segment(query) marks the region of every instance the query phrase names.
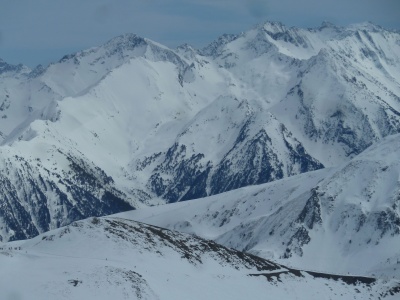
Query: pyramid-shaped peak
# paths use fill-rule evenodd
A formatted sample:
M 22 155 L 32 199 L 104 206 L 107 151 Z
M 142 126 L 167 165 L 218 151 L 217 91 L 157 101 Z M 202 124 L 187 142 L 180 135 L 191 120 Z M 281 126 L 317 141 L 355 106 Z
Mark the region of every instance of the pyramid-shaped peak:
M 337 26 L 331 22 L 327 21 L 323 21 L 320 27 L 319 27 L 320 29 L 329 28 L 337 28 Z
M 132 49 L 137 47 L 138 46 L 143 46 L 148 44 L 148 40 L 135 34 L 131 33 L 126 33 L 113 38 L 103 45 L 107 48 L 117 48 Z

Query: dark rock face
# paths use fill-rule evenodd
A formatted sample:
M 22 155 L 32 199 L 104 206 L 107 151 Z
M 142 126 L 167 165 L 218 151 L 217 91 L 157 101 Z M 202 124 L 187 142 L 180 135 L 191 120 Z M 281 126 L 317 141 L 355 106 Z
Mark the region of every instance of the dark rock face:
M 221 51 L 222 51 L 224 46 L 230 42 L 236 39 L 237 39 L 238 35 L 232 34 L 224 34 L 216 40 L 211 43 L 203 49 L 201 50 L 201 54 L 205 56 L 217 57 L 217 56 L 221 55 Z
M 101 170 L 92 166 L 81 158 L 77 158 L 67 154 L 66 156 L 69 162 L 69 171 L 64 171 L 57 173 L 47 169 L 39 162 L 35 165 L 21 157 L 15 156 L 6 160 L 5 167 L 0 175 L 0 188 L 2 192 L 0 203 L 0 216 L 3 220 L 4 227 L 0 230 L 0 240 L 8 241 L 30 238 L 44 232 L 90 216 L 101 216 L 134 209 L 127 201 L 124 194 L 113 187 L 113 180 Z
M 205 156 L 202 154 L 193 155 L 189 157 L 186 156 L 186 146 L 175 143 L 167 152 L 164 157 L 164 160 L 155 168 L 152 176 L 150 177 L 148 185 L 151 190 L 159 196 L 161 196 L 171 202 L 175 202 L 179 200 L 186 200 L 203 197 L 207 196 L 206 191 L 206 180 L 210 169 L 202 165 L 201 161 Z M 163 177 L 168 177 L 168 179 L 163 179 Z
M 148 183 L 148 188 L 158 196 L 162 197 L 172 202 L 194 199 L 221 193 L 249 185 L 260 184 L 283 178 L 285 173 L 284 166 L 277 153 L 267 132 L 263 129 L 253 136 L 249 135 L 250 120 L 243 125 L 233 146 L 218 164 L 214 167 L 211 161 L 206 161 L 203 153 L 188 155 L 186 146 L 175 143 L 163 156 L 163 160 L 154 169 Z M 283 127 L 282 134 L 289 156 L 286 173 L 290 175 L 306 172 L 323 168 L 323 165 L 306 153 L 302 145 L 294 139 L 294 144 L 291 134 Z
M 0 61 L 0 74 L 8 72 L 17 72 L 22 70 L 23 69 L 23 65 L 12 65 L 8 64 L 4 61 L 1 58 Z
M 305 206 L 296 220 L 297 223 L 301 223 L 305 225 L 308 229 L 313 229 L 316 224 L 322 224 L 321 209 L 320 201 L 319 200 L 318 196 L 317 189 L 313 189 L 311 192 L 312 194 L 308 201 L 307 201 Z
M 303 226 L 300 226 L 294 234 L 290 239 L 287 245 L 288 246 L 285 251 L 283 255 L 283 258 L 287 258 L 291 257 L 293 253 L 295 253 L 300 256 L 304 255 L 303 254 L 302 246 L 309 243 L 311 240 L 308 230 Z
M 263 130 L 250 139 L 247 140 L 246 133 L 247 123 L 242 129 L 236 141 L 234 146 L 224 158 L 218 166 L 213 176 L 211 189 L 212 194 L 216 194 L 249 185 L 263 183 L 282 178 L 284 174 L 282 170 L 283 166 L 279 161 L 276 154 L 271 149 L 271 140 L 267 133 Z
M 283 124 L 278 124 L 278 130 L 273 129 L 273 133 L 267 133 L 268 129 L 260 126 L 258 119 L 263 112 L 258 114 L 252 113 L 244 120 L 240 120 L 242 124 L 229 125 L 236 128 L 232 136 L 236 139 L 225 149 L 225 153 L 218 160 L 210 161 L 206 154 L 193 152 L 190 145 L 176 142 L 164 153 L 157 153 L 137 162 L 136 169 L 140 171 L 149 168 L 152 174 L 146 187 L 158 196 L 163 198 L 170 202 L 183 201 L 217 194 L 246 186 L 265 183 L 301 173 L 320 169 L 324 167 L 320 162 L 308 154 L 302 145 Z M 224 107 L 224 115 L 218 117 L 228 121 L 232 112 L 238 109 L 246 117 L 246 111 L 242 102 L 237 108 L 237 101 L 227 102 Z M 190 130 L 185 130 L 181 135 L 189 135 Z M 271 122 L 278 123 L 270 115 Z M 203 122 L 200 116 L 198 123 Z
M 380 231 L 380 235 L 382 238 L 385 234 L 390 233 L 392 236 L 400 234 L 400 216 L 398 210 L 391 208 L 389 208 L 384 211 L 381 211 L 376 217 L 376 230 Z

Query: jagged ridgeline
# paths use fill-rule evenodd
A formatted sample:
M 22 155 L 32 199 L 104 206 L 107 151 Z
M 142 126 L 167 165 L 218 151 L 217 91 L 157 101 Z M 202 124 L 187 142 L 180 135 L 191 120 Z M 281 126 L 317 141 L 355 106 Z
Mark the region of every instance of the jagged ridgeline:
M 26 238 L 81 218 L 106 214 L 143 206 L 199 198 L 251 185 L 264 183 L 346 162 L 373 143 L 388 135 L 400 132 L 400 34 L 368 23 L 343 28 L 328 23 L 314 29 L 289 28 L 279 23 L 264 23 L 238 35 L 224 35 L 200 51 L 186 45 L 173 50 L 150 40 L 131 34 L 122 35 L 100 46 L 69 55 L 45 68 L 40 66 L 33 70 L 23 66 L 12 66 L 0 60 L 0 124 L 2 189 L 0 208 L 0 234 L 3 240 Z

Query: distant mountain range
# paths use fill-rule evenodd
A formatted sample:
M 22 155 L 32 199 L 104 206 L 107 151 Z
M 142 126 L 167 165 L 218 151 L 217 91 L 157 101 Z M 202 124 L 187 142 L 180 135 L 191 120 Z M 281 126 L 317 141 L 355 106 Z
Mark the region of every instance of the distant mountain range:
M 12 66 L 0 59 L 0 283 L 0 290 L 6 299 L 232 299 L 321 299 L 399 299 L 400 288 L 400 34 L 369 23 L 340 27 L 327 23 L 316 29 L 289 28 L 280 23 L 266 22 L 238 35 L 223 35 L 202 50 L 185 45 L 172 49 L 133 34 L 120 35 L 103 45 L 65 56 L 58 62 L 32 70 L 22 65 Z
M 289 28 L 279 23 L 266 22 L 238 35 L 224 35 L 200 51 L 185 44 L 174 50 L 132 34 L 121 35 L 103 45 L 66 56 L 45 68 L 40 66 L 33 70 L 23 66 L 12 66 L 0 60 L 0 191 L 0 239 L 4 241 L 27 238 L 89 216 L 98 216 L 147 206 L 205 197 L 247 186 L 265 183 L 324 168 L 335 167 L 350 160 L 369 146 L 387 136 L 400 132 L 400 34 L 368 23 L 341 28 L 327 23 L 316 29 Z M 297 252 L 297 243 L 292 242 L 287 257 Z M 321 188 L 315 192 L 315 197 L 324 192 Z

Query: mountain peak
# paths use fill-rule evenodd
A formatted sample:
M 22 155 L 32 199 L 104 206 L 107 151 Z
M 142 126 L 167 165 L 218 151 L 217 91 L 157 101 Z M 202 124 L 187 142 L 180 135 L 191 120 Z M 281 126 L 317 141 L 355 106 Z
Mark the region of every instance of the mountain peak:
M 81 51 L 63 56 L 58 62 L 61 63 L 72 59 L 75 60 L 75 63 L 79 64 L 79 58 L 87 56 L 96 53 L 101 52 L 101 48 L 105 50 L 108 56 L 112 56 L 113 54 L 120 53 L 124 51 L 130 51 L 135 49 L 139 47 L 148 45 L 148 40 L 137 35 L 132 33 L 126 33 L 113 38 L 105 43 L 97 47 L 90 48 L 86 50 Z
M 323 21 L 320 27 L 336 27 L 336 25 L 331 22 L 324 20 L 326 21 Z
M 178 46 L 177 49 L 178 50 L 186 52 L 188 51 L 192 52 L 196 52 L 196 49 L 191 46 L 190 44 L 185 43 L 183 44 Z
M 320 30 L 325 29 L 338 29 L 339 27 L 333 23 L 328 21 L 323 21 L 319 27 L 318 29 Z
M 199 53 L 197 49 L 194 48 L 190 45 L 185 43 L 177 47 L 176 50 L 177 53 L 180 54 L 187 59 L 191 60 L 195 60 L 196 55 Z
M 266 21 L 266 22 L 259 24 L 254 27 L 257 29 L 261 29 L 270 32 L 275 33 L 280 32 L 287 31 L 287 28 L 283 23 L 275 21 Z
M 351 30 L 357 31 L 361 30 L 373 32 L 376 32 L 384 30 L 382 26 L 377 25 L 370 21 L 368 21 L 366 22 L 358 23 L 350 25 L 347 27 Z
M 200 51 L 201 54 L 207 56 L 213 56 L 225 45 L 236 39 L 240 35 L 234 34 L 223 34 Z
M 43 65 L 40 64 L 38 65 L 30 72 L 29 76 L 31 77 L 35 77 L 39 76 L 44 73 L 46 69 Z
M 117 48 L 132 49 L 138 46 L 145 45 L 147 45 L 147 40 L 135 34 L 131 33 L 125 33 L 110 40 L 103 45 L 107 48 Z
M 23 70 L 28 69 L 27 67 L 21 64 L 15 65 L 13 65 L 9 64 L 2 59 L 0 57 L 0 74 L 8 72 L 19 72 Z

